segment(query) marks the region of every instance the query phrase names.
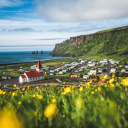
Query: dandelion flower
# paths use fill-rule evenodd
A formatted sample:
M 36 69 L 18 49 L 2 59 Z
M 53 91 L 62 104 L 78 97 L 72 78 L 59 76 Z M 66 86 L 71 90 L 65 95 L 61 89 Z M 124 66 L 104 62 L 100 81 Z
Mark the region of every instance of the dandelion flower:
M 52 103 L 56 103 L 56 99 L 52 99 Z
M 13 91 L 12 96 L 15 96 L 17 94 L 14 92 Z
M 83 91 L 83 87 L 81 87 L 80 86 L 79 91 Z
M 14 87 L 16 87 L 16 84 L 14 84 Z
M 68 93 L 71 92 L 71 88 L 70 87 L 66 87 L 65 89 L 64 87 L 64 92 Z
M 128 77 L 126 77 L 126 78 L 122 80 L 122 84 L 125 86 L 128 86 Z
M 55 104 L 51 104 L 47 106 L 44 112 L 44 116 L 48 118 L 53 117 L 56 113 L 57 109 Z
M 43 96 L 42 95 L 38 95 L 38 99 L 43 99 Z
M 0 127 L 3 128 L 23 128 L 22 124 L 21 123 L 16 116 L 17 115 L 13 112 L 9 111 L 7 111 L 3 112 L 0 116 Z
M 18 104 L 21 105 L 21 101 L 19 101 Z

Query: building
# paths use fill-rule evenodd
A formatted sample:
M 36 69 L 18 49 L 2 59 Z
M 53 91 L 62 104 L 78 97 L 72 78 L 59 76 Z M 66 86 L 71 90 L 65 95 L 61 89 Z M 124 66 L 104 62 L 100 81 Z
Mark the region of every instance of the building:
M 19 77 L 19 83 L 30 82 L 34 81 L 43 80 L 44 78 L 44 74 L 42 72 L 42 67 L 40 62 L 39 60 L 36 68 L 36 71 L 28 71 L 24 72 L 24 74 Z

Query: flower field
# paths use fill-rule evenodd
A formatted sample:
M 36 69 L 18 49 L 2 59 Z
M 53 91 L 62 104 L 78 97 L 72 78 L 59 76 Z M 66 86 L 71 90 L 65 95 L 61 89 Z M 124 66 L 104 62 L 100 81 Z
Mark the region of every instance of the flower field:
M 128 128 L 128 78 L 118 78 L 114 77 L 105 83 L 92 83 L 91 81 L 80 85 L 78 87 L 74 86 L 57 87 L 57 86 L 34 87 L 34 88 L 24 86 L 24 87 L 16 91 L 12 90 L 0 90 L 0 128 L 45 128 L 49 127 L 56 128 L 110 128 Z M 16 87 L 16 85 L 13 86 Z

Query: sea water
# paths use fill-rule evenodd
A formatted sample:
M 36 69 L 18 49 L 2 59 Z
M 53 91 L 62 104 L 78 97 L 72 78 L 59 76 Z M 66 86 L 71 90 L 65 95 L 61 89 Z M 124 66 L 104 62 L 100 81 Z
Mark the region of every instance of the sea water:
M 7 46 L 9 47 L 0 47 L 0 64 L 6 64 L 15 63 L 26 62 L 30 62 L 40 60 L 44 60 L 57 59 L 64 58 L 62 57 L 54 57 L 50 56 L 51 51 L 52 51 L 51 49 L 47 47 L 47 49 L 44 49 L 46 50 L 42 52 L 45 54 L 40 54 L 41 50 L 41 45 L 40 48 L 35 46 L 28 47 L 24 46 L 26 48 L 22 49 L 24 48 L 22 46 L 21 48 L 17 46 L 18 47 L 12 47 L 14 48 Z M 35 51 L 38 50 L 38 54 L 32 54 L 33 51 Z M 24 50 L 25 51 L 22 51 L 20 50 Z M 9 49 L 10 47 L 10 51 Z M 47 50 L 48 48 L 48 52 Z M 30 51 L 27 51 L 28 50 Z

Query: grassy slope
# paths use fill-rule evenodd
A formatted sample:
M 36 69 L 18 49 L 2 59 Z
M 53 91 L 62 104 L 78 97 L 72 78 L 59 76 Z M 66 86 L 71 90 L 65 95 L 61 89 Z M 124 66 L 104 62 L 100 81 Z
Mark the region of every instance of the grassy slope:
M 113 56 L 117 58 L 125 58 L 127 56 L 128 52 L 128 26 L 126 26 L 124 27 L 116 28 L 102 31 L 89 35 L 85 36 L 87 35 L 83 36 L 85 37 L 89 36 L 87 37 L 91 39 L 82 40 L 84 41 L 80 45 L 74 46 L 73 46 L 70 41 L 71 40 L 67 40 L 66 43 L 62 43 L 57 45 L 54 50 L 53 49 L 52 55 L 59 56 L 79 56 L 83 55 L 87 57 L 92 56 L 108 56 L 113 57 Z M 89 37 L 94 37 L 92 38 Z

